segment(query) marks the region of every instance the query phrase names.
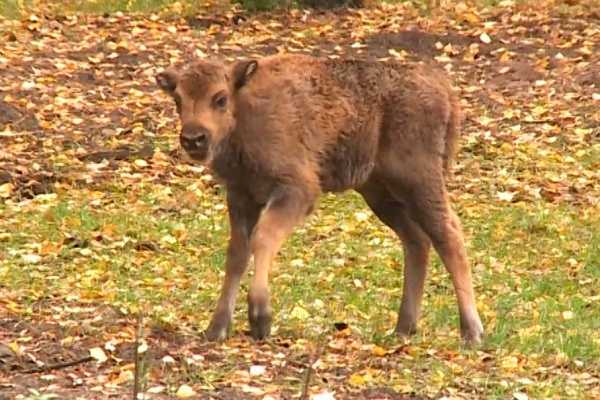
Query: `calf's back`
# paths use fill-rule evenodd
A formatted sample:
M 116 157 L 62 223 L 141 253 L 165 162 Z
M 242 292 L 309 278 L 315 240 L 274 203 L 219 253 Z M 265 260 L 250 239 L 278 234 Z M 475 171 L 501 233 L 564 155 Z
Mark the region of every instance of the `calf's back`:
M 447 138 L 448 126 L 457 124 L 458 103 L 453 91 L 440 73 L 417 65 L 409 66 L 391 62 L 319 59 L 296 55 L 279 55 L 261 59 L 255 74 L 235 95 L 234 110 L 236 125 L 213 163 L 214 171 L 227 181 L 248 184 L 261 201 L 266 201 L 271 190 L 283 181 L 300 180 L 313 182 L 322 191 L 340 191 L 361 186 L 375 170 L 387 168 L 389 163 L 418 158 L 442 165 L 445 159 L 451 156 L 454 138 Z

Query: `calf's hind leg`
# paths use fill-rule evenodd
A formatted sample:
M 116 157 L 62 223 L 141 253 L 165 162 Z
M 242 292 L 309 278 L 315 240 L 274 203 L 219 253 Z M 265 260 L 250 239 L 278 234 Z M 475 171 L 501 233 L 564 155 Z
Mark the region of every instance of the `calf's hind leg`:
M 419 224 L 421 228 L 429 237 L 442 262 L 450 274 L 457 297 L 460 317 L 461 332 L 464 342 L 469 345 L 481 342 L 483 335 L 483 327 L 476 306 L 471 274 L 461 227 L 459 220 L 450 205 L 443 175 L 440 168 L 438 173 L 432 172 L 431 166 L 418 169 L 423 172 L 430 171 L 429 176 L 421 176 L 419 181 L 405 177 L 392 177 L 386 182 L 395 195 L 406 200 L 407 209 L 411 218 Z M 419 166 L 415 164 L 413 168 Z
M 429 258 L 429 252 L 431 245 L 430 240 L 420 227 L 409 217 L 403 204 L 397 200 L 381 182 L 373 177 L 369 182 L 358 190 L 378 218 L 389 227 L 394 230 L 401 240 L 404 253 L 404 276 L 402 296 L 395 333 L 399 335 L 406 336 L 416 333 L 421 308 L 424 285 Z

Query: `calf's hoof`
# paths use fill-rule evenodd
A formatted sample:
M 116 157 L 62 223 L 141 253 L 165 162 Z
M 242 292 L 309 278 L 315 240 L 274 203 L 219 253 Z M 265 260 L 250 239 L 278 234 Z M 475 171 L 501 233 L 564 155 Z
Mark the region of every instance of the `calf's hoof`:
M 394 332 L 395 336 L 400 337 L 409 337 L 416 334 L 418 332 L 417 325 L 417 324 L 411 321 L 406 322 L 399 320 L 397 324 Z
M 254 308 L 250 304 L 249 311 L 249 315 L 250 335 L 254 340 L 261 341 L 265 339 L 269 336 L 271 328 L 272 320 L 272 315 L 271 311 L 267 308 Z
M 250 334 L 252 338 L 258 341 L 264 340 L 270 333 L 272 318 L 272 312 L 269 304 L 270 296 L 268 289 L 257 289 L 251 282 L 248 295 L 248 315 L 250 330 Z
M 202 333 L 204 337 L 207 341 L 213 342 L 218 341 L 223 341 L 227 339 L 228 337 L 228 327 L 210 327 L 203 331 Z
M 461 328 L 461 335 L 463 343 L 466 348 L 472 348 L 482 342 L 484 337 L 484 330 L 481 322 L 480 322 L 465 328 Z
M 261 341 L 265 339 L 269 336 L 271 327 L 272 319 L 272 315 L 259 315 L 261 316 L 251 317 L 250 320 L 250 333 L 252 338 L 258 341 Z

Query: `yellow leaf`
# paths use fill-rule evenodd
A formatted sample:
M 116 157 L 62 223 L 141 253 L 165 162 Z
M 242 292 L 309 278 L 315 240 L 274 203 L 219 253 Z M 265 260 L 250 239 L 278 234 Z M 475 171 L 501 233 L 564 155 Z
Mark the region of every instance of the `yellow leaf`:
M 480 35 L 479 40 L 480 38 L 481 42 L 488 44 L 491 43 L 491 38 L 487 35 L 488 34 L 484 32 Z
M 123 365 L 120 369 L 122 370 L 120 371 L 133 370 L 135 369 L 135 363 L 130 363 Z
M 467 22 L 472 23 L 478 22 L 479 18 L 475 14 L 468 12 L 470 13 L 465 14 L 464 17 Z
M 142 342 L 138 347 L 138 353 L 143 353 L 147 351 L 148 349 L 148 345 L 144 342 Z
M 171 8 L 173 11 L 175 13 L 179 14 L 183 12 L 183 5 L 178 1 L 171 6 Z
M 90 354 L 90 356 L 97 360 L 100 363 L 105 362 L 108 358 L 104 352 L 100 347 L 96 347 L 89 350 Z
M 68 336 L 60 340 L 61 345 L 68 344 L 70 344 L 74 342 L 75 340 L 76 339 L 72 336 Z
M 398 59 L 402 60 L 406 57 L 401 53 L 403 52 L 399 52 L 393 49 L 388 49 L 388 53 L 394 57 Z
M 141 159 L 136 159 L 134 162 L 134 164 L 138 167 L 147 167 L 148 165 L 148 164 L 145 160 Z
M 125 49 L 129 49 L 130 45 L 129 44 L 126 40 L 120 40 L 117 44 L 117 48 Z
M 355 212 L 354 215 L 357 220 L 357 221 L 361 222 L 366 221 L 369 219 L 369 215 L 367 213 L 361 212 Z
M 93 199 L 97 199 L 95 200 L 101 199 L 105 197 L 105 193 L 98 191 L 92 191 L 94 192 L 90 192 L 90 197 Z
M 8 182 L 1 185 L 0 186 L 0 197 L 5 198 L 7 198 L 11 196 L 12 194 L 13 187 L 12 183 Z
M 453 51 L 453 48 L 451 43 L 449 43 L 444 47 L 444 51 L 447 55 L 451 55 Z
M 514 197 L 516 193 L 514 192 L 500 192 L 500 190 L 497 194 L 498 198 L 502 201 L 511 202 Z
M 309 312 L 303 308 L 299 306 L 294 306 L 290 314 L 291 317 L 297 319 L 301 320 L 305 320 L 309 318 L 310 316 Z
M 257 365 L 252 365 L 250 368 L 250 375 L 256 376 L 257 375 L 261 375 L 265 373 L 266 372 L 266 368 L 265 366 Z
M 330 32 L 334 29 L 333 28 L 331 25 L 326 25 L 321 28 L 321 32 L 325 33 Z
M 134 379 L 134 375 L 132 371 L 128 370 L 124 370 L 126 371 L 121 371 L 118 376 L 114 379 L 110 380 L 111 384 L 118 385 L 120 385 L 128 381 L 130 381 Z
M 461 14 L 467 11 L 468 9 L 468 7 L 464 2 L 460 2 L 456 4 L 454 8 L 455 13 L 460 14 Z
M 334 393 L 335 395 L 335 392 L 331 392 L 325 391 L 324 392 L 313 394 L 311 396 L 311 400 L 335 400 Z
M 23 260 L 26 262 L 30 264 L 36 264 L 40 262 L 42 258 L 40 255 L 36 254 L 25 254 L 27 255 L 23 255 Z
M 371 348 L 371 352 L 376 355 L 379 356 L 385 356 L 383 355 L 387 354 L 387 350 L 379 346 L 374 346 L 376 347 Z
M 361 385 L 365 384 L 365 380 L 362 375 L 356 374 L 352 374 L 349 379 L 349 383 L 356 385 Z
M 98 57 L 89 56 L 88 59 L 89 62 L 93 64 L 97 64 L 101 62 L 102 60 Z
M 173 244 L 177 242 L 177 239 L 174 237 L 170 235 L 166 235 L 159 239 L 163 242 L 170 243 L 168 244 Z
M 156 394 L 164 392 L 167 388 L 164 386 L 158 385 L 160 386 L 155 386 L 150 388 L 146 390 L 147 392 L 152 394 Z
M 8 347 L 17 355 L 21 355 L 22 353 L 20 347 L 16 341 L 8 344 Z
M 513 356 L 506 356 L 500 360 L 500 365 L 503 370 L 509 371 L 513 371 L 517 369 L 519 365 L 519 361 L 517 357 Z
M 179 398 L 188 398 L 196 395 L 196 393 L 190 386 L 183 384 L 185 385 L 180 386 L 175 395 Z

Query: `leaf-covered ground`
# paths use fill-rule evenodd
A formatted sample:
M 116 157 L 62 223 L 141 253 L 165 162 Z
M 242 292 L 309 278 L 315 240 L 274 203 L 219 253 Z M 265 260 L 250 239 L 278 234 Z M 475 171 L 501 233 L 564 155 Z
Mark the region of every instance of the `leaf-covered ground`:
M 391 5 L 334 13 L 291 11 L 253 15 L 210 7 L 195 19 L 177 16 L 177 8 L 166 14 L 45 15 L 39 12 L 20 20 L 0 20 L 0 398 L 7 398 L 106 398 L 131 398 L 137 310 L 144 312 L 139 371 L 145 398 L 282 399 L 308 397 L 317 399 L 484 398 L 600 398 L 600 13 L 596 6 L 517 6 L 507 1 L 487 11 L 460 4 L 422 16 L 407 5 Z M 465 227 L 481 314 L 487 333 L 485 344 L 473 351 L 460 348 L 456 302 L 448 276 L 435 256 L 427 283 L 420 334 L 405 342 L 390 336 L 396 317 L 402 279 L 402 251 L 394 235 L 378 221 L 357 195 L 325 196 L 314 214 L 287 241 L 271 273 L 275 323 L 272 339 L 259 345 L 246 338 L 245 285 L 240 296 L 233 337 L 222 344 L 203 343 L 196 334 L 206 326 L 219 292 L 228 229 L 222 191 L 205 169 L 189 164 L 177 149 L 177 129 L 173 106 L 154 84 L 156 69 L 197 56 L 248 57 L 280 52 L 308 52 L 326 57 L 379 57 L 438 63 L 447 69 L 464 101 L 464 134 L 452 184 L 453 200 Z

